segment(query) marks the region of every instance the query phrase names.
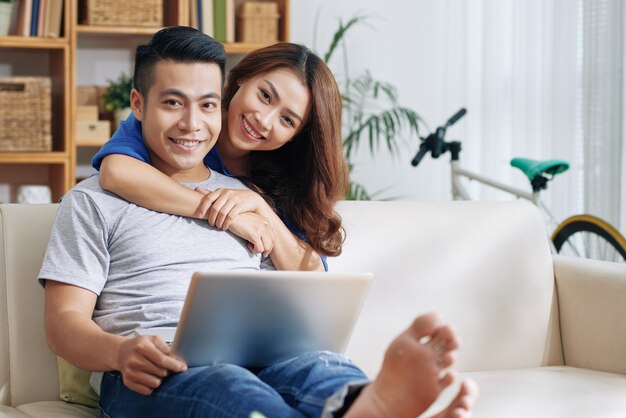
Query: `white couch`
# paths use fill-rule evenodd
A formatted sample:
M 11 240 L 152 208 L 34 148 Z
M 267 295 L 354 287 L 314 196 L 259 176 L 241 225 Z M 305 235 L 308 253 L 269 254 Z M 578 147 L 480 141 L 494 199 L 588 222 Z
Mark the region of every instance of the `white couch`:
M 626 266 L 622 265 L 550 256 L 545 228 L 538 212 L 531 204 L 462 202 L 430 203 L 398 202 L 342 202 L 340 208 L 348 235 L 343 256 L 329 260 L 332 271 L 371 271 L 376 275 L 347 352 L 372 378 L 376 374 L 386 345 L 420 313 L 436 311 L 456 327 L 464 342 L 458 358 L 458 369 L 479 383 L 481 394 L 475 410 L 475 417 L 625 417 L 626 409 Z M 43 291 L 35 281 L 56 210 L 56 205 L 0 205 L 1 238 L 0 245 L 0 417 L 98 417 L 98 411 L 59 401 L 56 358 L 46 347 L 43 325 Z

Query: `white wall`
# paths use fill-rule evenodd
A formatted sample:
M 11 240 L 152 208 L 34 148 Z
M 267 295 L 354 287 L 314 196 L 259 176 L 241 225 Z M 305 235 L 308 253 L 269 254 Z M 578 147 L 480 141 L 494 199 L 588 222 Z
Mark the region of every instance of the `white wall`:
M 350 73 L 356 76 L 367 67 L 374 78 L 393 83 L 399 90 L 400 104 L 418 111 L 432 130 L 465 104 L 466 93 L 463 77 L 465 56 L 451 56 L 443 47 L 445 40 L 455 36 L 465 23 L 460 11 L 447 16 L 443 10 L 459 10 L 449 4 L 463 4 L 453 0 L 386 0 L 292 0 L 291 41 L 309 45 L 321 54 L 325 52 L 340 18 L 345 21 L 355 14 L 371 16 L 367 24 L 360 24 L 352 29 L 346 38 Z M 450 198 L 448 156 L 433 160 L 428 154 L 416 169 L 409 164 L 418 147 L 417 138 L 410 138 L 398 158 L 392 158 L 383 149 L 374 160 L 365 146 L 355 159 L 356 168 L 353 174 L 354 179 L 366 185 L 369 192 L 383 190 L 381 197 L 399 197 L 403 199 L 430 200 L 445 200 Z M 447 139 L 462 139 L 466 142 L 465 134 L 471 115 L 471 108 L 468 115 L 448 131 Z M 337 54 L 329 64 L 338 79 L 345 79 L 341 56 Z M 319 17 L 317 40 L 313 39 L 316 13 Z M 472 147 L 468 145 L 465 154 L 470 157 Z
M 433 129 L 444 121 L 459 108 L 466 105 L 462 74 L 464 66 L 464 56 L 451 56 L 442 49 L 446 37 L 454 36 L 463 24 L 463 16 L 444 15 L 444 10 L 456 9 L 449 4 L 459 4 L 459 0 L 388 0 L 383 2 L 370 0 L 291 0 L 291 40 L 311 47 L 321 54 L 326 50 L 340 18 L 346 20 L 356 13 L 371 16 L 367 24 L 358 24 L 347 37 L 350 74 L 357 75 L 367 68 L 375 78 L 392 83 L 399 89 L 399 103 L 415 110 Z M 417 169 L 409 165 L 418 147 L 417 138 L 407 138 L 397 158 L 393 158 L 383 149 L 373 160 L 364 146 L 355 157 L 356 168 L 352 177 L 366 186 L 370 193 L 381 191 L 380 197 L 427 200 L 444 200 L 450 198 L 447 156 L 434 161 L 427 155 Z M 105 85 L 108 79 L 115 78 L 121 72 L 129 73 L 132 69 L 132 54 L 137 43 L 145 40 L 140 36 L 126 39 L 113 39 L 109 41 L 80 39 L 77 60 L 77 85 Z M 469 117 L 448 131 L 448 139 L 461 138 L 465 141 L 465 132 Z M 89 161 L 91 150 L 85 150 L 79 160 L 79 173 L 86 175 L 90 172 Z M 345 78 L 340 54 L 336 54 L 330 65 L 338 79 Z M 315 15 L 319 12 L 318 40 L 313 40 Z M 472 154 L 468 146 L 467 158 Z
M 559 158 L 549 150 L 541 156 L 525 135 L 528 130 L 520 131 L 514 148 L 500 142 L 516 133 L 510 120 L 490 113 L 481 107 L 483 90 L 481 85 L 466 80 L 484 80 L 488 75 L 474 57 L 482 55 L 486 35 L 477 30 L 484 15 L 484 7 L 494 8 L 497 4 L 490 1 L 438 0 L 291 0 L 291 41 L 308 45 L 321 54 L 325 52 L 340 19 L 346 20 L 355 14 L 370 16 L 367 24 L 360 24 L 352 29 L 346 38 L 350 73 L 354 76 L 369 68 L 374 78 L 392 83 L 398 88 L 400 103 L 418 112 L 433 130 L 461 107 L 468 107 L 468 115 L 448 131 L 448 139 L 461 139 L 463 144 L 462 162 L 464 166 L 527 189 L 528 185 L 521 173 L 515 172 L 507 165 L 512 153 L 535 158 Z M 395 158 L 383 149 L 372 159 L 364 146 L 355 157 L 354 179 L 365 185 L 370 193 L 380 191 L 379 198 L 390 197 L 414 200 L 446 200 L 450 198 L 448 154 L 434 161 L 428 154 L 416 169 L 409 164 L 418 147 L 418 139 L 409 137 L 400 149 L 400 155 Z M 142 38 L 131 37 L 120 49 L 120 39 L 104 44 L 80 39 L 78 59 L 78 84 L 102 84 L 122 71 L 130 72 L 133 48 Z M 340 82 L 345 78 L 341 50 L 329 64 Z M 493 82 L 492 94 L 505 94 L 498 86 L 511 89 L 511 79 Z M 497 150 L 482 140 L 490 132 L 498 144 Z M 559 191 L 562 184 L 554 182 L 548 196 Z M 482 190 L 482 198 L 499 198 Z M 506 48 L 510 39 L 502 39 L 499 44 Z M 490 121 L 491 131 L 485 131 L 485 121 Z M 314 23 L 319 12 L 317 30 Z M 505 124 L 509 129 L 496 129 Z M 469 187 L 475 193 L 477 185 Z M 522 83 L 516 91 L 523 89 Z

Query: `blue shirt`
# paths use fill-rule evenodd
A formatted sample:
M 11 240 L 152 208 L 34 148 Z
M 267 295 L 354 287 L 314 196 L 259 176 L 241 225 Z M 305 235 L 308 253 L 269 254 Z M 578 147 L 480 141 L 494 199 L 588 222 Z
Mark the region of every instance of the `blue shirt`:
M 150 154 L 143 140 L 141 123 L 131 114 L 126 120 L 122 122 L 110 140 L 106 142 L 98 152 L 93 156 L 92 163 L 93 168 L 99 171 L 102 161 L 107 155 L 114 154 L 120 154 L 129 156 L 146 163 L 151 164 Z M 230 177 L 235 177 L 226 168 L 215 146 L 204 158 L 204 163 L 213 170 Z M 290 231 L 306 241 L 306 238 L 297 225 L 281 213 L 281 219 Z M 327 260 L 325 256 L 321 256 L 325 270 L 328 271 Z

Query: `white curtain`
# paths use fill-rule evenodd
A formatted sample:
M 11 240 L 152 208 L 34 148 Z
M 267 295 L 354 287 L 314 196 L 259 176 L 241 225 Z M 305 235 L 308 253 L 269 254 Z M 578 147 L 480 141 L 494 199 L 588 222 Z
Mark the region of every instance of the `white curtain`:
M 521 172 L 510 167 L 509 160 L 515 156 L 537 159 L 564 159 L 570 161 L 570 171 L 556 177 L 543 197 L 560 220 L 572 214 L 586 212 L 598 215 L 617 225 L 620 221 L 620 213 L 623 165 L 622 97 L 625 91 L 622 82 L 624 13 L 621 0 L 476 0 L 457 4 L 464 8 L 465 21 L 463 25 L 466 68 L 466 104 L 469 111 L 465 144 L 465 166 L 522 188 L 529 188 L 527 180 Z M 499 199 L 502 195 L 486 188 L 473 186 L 483 199 Z M 451 53 L 458 53 L 458 48 L 451 48 Z
M 623 4 L 622 0 L 582 0 L 583 74 L 583 93 L 580 105 L 582 115 L 585 175 L 584 183 L 586 211 L 599 216 L 614 224 L 620 221 L 623 132 L 622 122 L 623 84 L 623 39 L 624 33 Z

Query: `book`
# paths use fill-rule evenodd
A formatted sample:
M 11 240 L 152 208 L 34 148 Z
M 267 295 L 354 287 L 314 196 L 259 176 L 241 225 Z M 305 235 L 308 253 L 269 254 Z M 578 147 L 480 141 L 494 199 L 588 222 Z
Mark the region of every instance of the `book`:
M 9 27 L 8 35 L 18 35 L 18 18 L 20 15 L 20 8 L 23 7 L 22 2 L 22 0 L 17 0 L 14 4 Z
M 226 42 L 230 43 L 235 42 L 235 22 L 236 18 L 235 7 L 235 0 L 226 0 Z
M 191 1 L 190 4 L 190 26 L 192 27 L 199 28 L 198 21 L 198 3 L 195 1 Z
M 208 35 L 212 37 L 214 36 L 214 7 L 213 0 L 201 0 L 202 4 L 201 5 L 201 11 L 200 15 L 202 16 L 202 27 L 201 31 Z
M 47 19 L 47 23 L 45 26 L 45 31 L 44 36 L 49 37 L 60 37 L 61 35 L 63 15 L 63 0 L 47 0 L 49 7 Z
M 201 32 L 203 31 L 203 27 L 202 10 L 202 0 L 192 0 L 192 2 L 194 1 L 196 2 L 197 14 L 197 19 L 198 23 L 197 25 L 197 29 Z
M 226 6 L 227 0 L 214 0 L 213 5 L 214 3 L 214 14 L 213 16 L 214 20 L 214 24 L 213 28 L 214 36 L 213 36 L 217 41 L 224 42 L 226 41 Z
M 48 0 L 39 0 L 38 15 L 37 25 L 36 32 L 36 36 L 42 37 L 44 33 L 44 25 L 47 18 Z
M 32 16 L 32 0 L 22 0 L 18 13 L 18 21 L 16 27 L 16 35 L 21 36 L 29 36 Z
M 31 19 L 29 33 L 30 36 L 37 36 L 38 19 L 39 15 L 39 6 L 40 0 L 33 0 L 32 2 L 31 15 Z

